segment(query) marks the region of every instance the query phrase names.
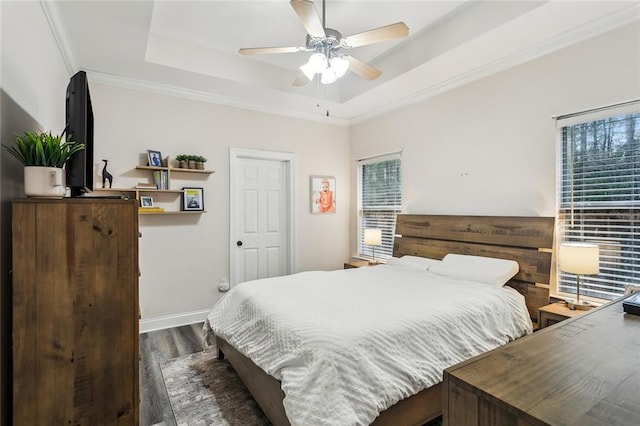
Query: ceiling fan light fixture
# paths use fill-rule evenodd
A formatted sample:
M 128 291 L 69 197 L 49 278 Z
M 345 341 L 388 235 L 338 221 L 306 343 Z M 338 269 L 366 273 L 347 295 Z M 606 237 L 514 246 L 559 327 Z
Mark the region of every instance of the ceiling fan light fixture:
M 317 52 L 312 54 L 309 59 L 308 64 L 314 69 L 315 73 L 321 73 L 325 69 L 326 69 L 328 64 L 326 56 L 323 53 Z
M 409 33 L 409 29 L 403 21 L 381 27 L 375 28 L 345 37 L 337 30 L 326 27 L 324 0 L 322 4 L 322 20 L 318 13 L 313 0 L 289 0 L 298 19 L 307 31 L 305 47 L 271 47 L 241 48 L 238 53 L 245 55 L 308 52 L 313 53 L 306 64 L 302 65 L 293 85 L 297 87 L 305 85 L 307 81 L 313 81 L 315 74 L 321 74 L 322 84 L 331 84 L 343 76 L 350 68 L 356 75 L 368 80 L 374 80 L 380 76 L 381 72 L 370 65 L 357 59 L 350 55 L 341 55 L 342 51 L 356 47 L 369 45 L 407 37 Z
M 342 78 L 348 70 L 350 65 L 349 61 L 341 56 L 336 56 L 331 59 L 331 65 L 330 67 L 334 72 L 337 78 Z
M 322 53 L 317 52 L 311 55 L 307 63 L 299 67 L 300 69 L 311 82 L 315 74 L 322 73 L 327 67 L 327 61 L 326 56 Z
M 321 79 L 321 83 L 324 84 L 330 84 L 335 82 L 338 78 L 338 77 L 333 69 L 329 68 L 327 68 L 322 72 Z
M 299 68 L 305 76 L 309 81 L 312 81 L 316 73 L 315 70 L 312 65 L 311 66 L 308 62 L 303 65 L 299 67 Z

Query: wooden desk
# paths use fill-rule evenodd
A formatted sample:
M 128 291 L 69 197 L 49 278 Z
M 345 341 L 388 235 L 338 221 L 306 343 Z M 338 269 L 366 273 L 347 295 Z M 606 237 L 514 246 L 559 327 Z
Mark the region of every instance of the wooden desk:
M 640 373 L 638 349 L 640 345 L 640 316 L 624 314 L 620 300 L 562 322 L 445 370 L 443 385 L 443 424 L 453 426 L 508 425 L 610 425 L 637 426 L 640 422 Z

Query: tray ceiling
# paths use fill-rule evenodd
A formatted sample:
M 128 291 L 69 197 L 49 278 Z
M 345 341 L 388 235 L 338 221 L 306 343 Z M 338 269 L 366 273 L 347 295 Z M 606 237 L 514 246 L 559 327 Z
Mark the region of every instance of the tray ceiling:
M 346 124 L 370 118 L 380 113 L 418 101 L 482 77 L 505 69 L 639 19 L 640 7 L 637 1 L 334 1 L 326 0 L 326 27 L 337 29 L 345 36 L 403 20 L 410 29 L 409 38 L 351 49 L 349 54 L 382 70 L 382 76 L 374 81 L 364 80 L 351 73 L 328 86 L 311 83 L 303 87 L 292 87 L 301 65 L 307 61 L 309 53 L 244 56 L 237 54 L 240 47 L 285 46 L 304 46 L 306 33 L 287 0 L 251 1 L 60 1 L 43 3 L 70 70 L 85 69 L 91 81 L 164 93 L 244 108 L 298 117 Z M 318 12 L 322 17 L 322 2 L 316 1 Z

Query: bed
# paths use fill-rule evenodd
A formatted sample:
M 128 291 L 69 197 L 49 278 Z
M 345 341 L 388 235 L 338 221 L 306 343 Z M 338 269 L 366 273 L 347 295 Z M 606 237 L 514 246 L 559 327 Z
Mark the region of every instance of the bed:
M 537 308 L 547 302 L 554 226 L 553 218 L 407 215 L 397 217 L 394 259 L 388 265 L 333 272 L 310 271 L 286 277 L 244 283 L 218 302 L 208 317 L 206 327 L 210 338 L 215 338 L 220 356 L 227 358 L 273 425 L 306 424 L 341 424 L 416 425 L 425 423 L 441 414 L 441 376 L 444 368 L 531 332 L 531 318 L 537 318 Z M 456 254 L 514 260 L 518 264 L 517 272 L 505 287 L 440 274 L 442 261 Z M 419 258 L 433 259 L 433 266 L 408 267 L 401 259 L 414 259 L 421 265 Z M 286 303 L 287 312 L 272 313 L 267 306 Z M 281 286 L 281 297 L 271 297 L 276 286 Z

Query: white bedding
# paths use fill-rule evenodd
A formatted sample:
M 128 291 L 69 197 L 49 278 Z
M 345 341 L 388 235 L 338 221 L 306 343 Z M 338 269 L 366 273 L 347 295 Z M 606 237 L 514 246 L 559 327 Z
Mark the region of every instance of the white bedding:
M 227 341 L 265 371 L 280 381 L 285 394 L 284 408 L 292 425 L 365 425 L 371 423 L 379 413 L 399 401 L 441 381 L 444 368 L 508 342 L 532 331 L 532 325 L 522 296 L 511 288 L 494 286 L 435 275 L 427 271 L 395 265 L 380 266 L 327 272 L 316 271 L 242 283 L 233 289 L 214 306 L 207 319 L 213 332 Z

